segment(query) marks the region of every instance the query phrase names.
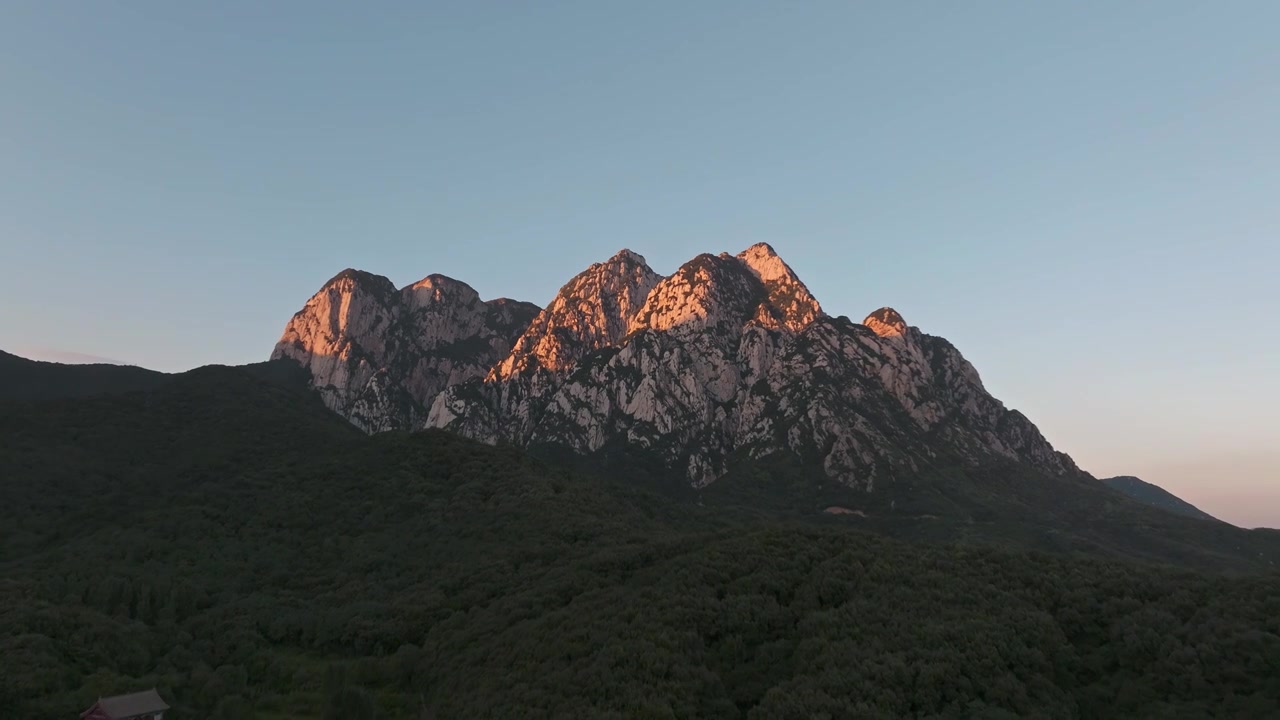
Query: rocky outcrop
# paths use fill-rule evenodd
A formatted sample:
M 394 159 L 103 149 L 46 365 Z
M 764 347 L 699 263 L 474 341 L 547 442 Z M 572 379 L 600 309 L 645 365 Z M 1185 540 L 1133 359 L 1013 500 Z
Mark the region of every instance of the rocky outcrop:
M 432 275 L 398 291 L 386 277 L 347 269 L 325 284 L 289 322 L 271 357 L 294 359 L 310 373 L 312 383 L 327 405 L 367 432 L 408 429 L 420 424 L 430 401 L 446 387 L 484 375 L 500 358 L 504 357 L 538 311 L 535 305 L 504 299 L 483 302 L 469 285 L 441 275 Z

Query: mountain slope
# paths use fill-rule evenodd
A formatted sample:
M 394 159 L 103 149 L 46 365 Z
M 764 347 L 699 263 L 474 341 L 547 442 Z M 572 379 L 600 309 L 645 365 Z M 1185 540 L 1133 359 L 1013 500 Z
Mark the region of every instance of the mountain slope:
M 1100 480 L 1106 485 L 1144 504 L 1184 516 L 1206 520 L 1215 520 L 1217 519 L 1158 486 L 1131 476 L 1118 476 Z

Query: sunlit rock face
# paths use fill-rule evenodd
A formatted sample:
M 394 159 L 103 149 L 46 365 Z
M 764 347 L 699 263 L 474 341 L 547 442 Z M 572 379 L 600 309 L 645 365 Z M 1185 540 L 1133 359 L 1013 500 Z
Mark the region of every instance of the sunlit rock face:
M 271 358 L 292 358 L 310 372 L 313 385 L 328 406 L 368 432 L 411 428 L 422 423 L 427 405 L 446 387 L 486 374 L 496 361 L 506 355 L 538 311 L 535 305 L 504 299 L 484 302 L 468 284 L 435 274 L 398 291 L 387 278 L 360 271 L 346 270 L 325 284 L 289 322 Z
M 742 450 L 756 457 L 787 451 L 818 462 L 828 476 L 849 485 L 869 489 L 901 472 L 915 470 L 941 453 L 978 463 L 997 457 L 1023 461 L 1055 475 L 1076 470 L 1069 457 L 1056 452 L 1026 418 L 989 396 L 972 366 L 947 341 L 920 333 L 889 307 L 875 311 L 860 324 L 826 315 L 806 287 L 768 245 L 757 244 L 736 256 L 701 254 L 665 278 L 651 270 L 639 255 L 626 251 L 588 269 L 568 283 L 487 376 L 445 388 L 431 404 L 424 425 L 449 429 L 488 442 L 562 446 L 588 454 L 620 441 L 654 452 L 695 485 L 709 484 L 725 472 L 729 455 Z
M 873 312 L 864 319 L 862 324 L 880 337 L 902 337 L 907 334 L 908 328 L 905 321 L 899 313 L 892 308 L 885 307 Z
M 538 314 L 510 352 L 490 373 L 490 379 L 502 380 L 539 371 L 562 372 L 577 363 L 585 354 L 618 344 L 626 334 L 629 320 L 661 277 L 649 268 L 642 256 L 624 249 L 606 262 L 594 264 L 564 285 L 549 305 Z

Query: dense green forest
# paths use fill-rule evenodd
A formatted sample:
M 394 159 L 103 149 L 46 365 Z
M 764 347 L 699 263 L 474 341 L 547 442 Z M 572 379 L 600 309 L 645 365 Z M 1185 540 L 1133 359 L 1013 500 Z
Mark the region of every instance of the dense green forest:
M 0 413 L 0 718 L 72 718 L 100 696 L 157 686 L 180 718 L 1124 718 L 1275 717 L 1280 715 L 1280 577 L 1267 562 L 1248 563 L 1275 539 L 1200 521 L 1171 521 L 1110 494 L 1066 493 L 1063 524 L 1078 515 L 1081 532 L 1033 532 L 1036 523 L 981 516 L 972 498 L 991 495 L 993 507 L 1033 507 L 1051 487 L 1018 488 L 1005 467 L 975 480 L 964 497 L 945 492 L 945 470 L 890 524 L 879 502 L 817 488 L 792 466 L 743 468 L 720 488 L 680 495 L 624 474 L 477 444 L 439 432 L 363 436 L 270 369 L 205 368 L 138 392 L 96 397 L 5 401 Z M 868 516 L 822 514 L 829 501 L 857 507 Z M 1144 527 L 1114 529 L 1116 518 L 1136 518 Z M 1203 570 L 1214 561 L 1230 566 L 1230 576 Z

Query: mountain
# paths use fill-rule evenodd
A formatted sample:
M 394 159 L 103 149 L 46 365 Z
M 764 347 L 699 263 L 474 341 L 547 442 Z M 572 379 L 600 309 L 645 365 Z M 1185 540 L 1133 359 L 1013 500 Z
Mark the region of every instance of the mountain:
M 801 513 L 777 504 L 735 505 L 717 494 L 756 489 L 794 459 L 782 454 L 740 462 L 691 503 L 608 472 L 579 471 L 510 446 L 489 446 L 441 431 L 366 434 L 335 414 L 282 361 L 249 367 L 208 367 L 168 377 L 149 390 L 0 402 L 0 720 L 71 718 L 101 696 L 157 687 L 178 718 L 369 718 L 652 717 L 749 718 L 868 717 L 999 718 L 1274 717 L 1280 705 L 1280 577 L 1262 556 L 1262 541 L 1280 545 L 1280 536 L 1177 516 L 1138 504 L 1088 478 L 1046 476 L 1012 460 L 976 471 L 960 463 L 938 488 L 982 487 L 998 517 L 966 520 L 828 513 L 818 501 Z M 834 502 L 854 502 L 917 480 L 902 479 L 871 493 L 829 482 Z M 1184 564 L 1182 568 L 1121 561 L 1144 553 Z M 1046 543 L 1066 552 L 1036 552 Z
M 1278 547 L 1262 534 L 1239 535 L 1228 525 L 1168 515 L 1115 493 L 1054 449 L 1029 419 L 988 394 L 977 371 L 950 342 L 912 327 L 894 308 L 879 308 L 858 322 L 828 313 L 793 270 L 765 243 L 736 254 L 698 255 L 668 276 L 655 272 L 641 255 L 626 249 L 572 277 L 542 311 L 515 301 L 482 302 L 469 286 L 437 275 L 399 291 L 387 279 L 349 269 L 328 283 L 290 322 L 272 357 L 298 364 L 326 404 L 363 430 L 442 429 L 489 444 L 520 446 L 543 460 L 669 492 L 732 517 L 812 519 L 828 512 L 845 524 L 903 539 L 1004 543 L 1059 552 L 1118 555 L 1131 559 L 1221 568 L 1276 567 Z M 493 305 L 504 309 L 496 323 Z
M 484 374 L 506 354 L 537 313 L 536 306 L 503 298 L 483 302 L 471 286 L 441 275 L 432 275 L 399 290 L 385 277 L 348 269 L 328 281 L 288 323 L 270 358 L 292 359 L 308 371 L 325 404 L 367 432 L 407 429 L 420 425 L 425 406 L 446 387 Z
M 1134 476 L 1118 476 L 1100 480 L 1106 485 L 1144 504 L 1184 516 L 1206 520 L 1217 520 L 1217 519 L 1156 485 L 1144 481 Z
M 986 391 L 977 372 L 949 342 L 909 326 L 897 311 L 882 307 L 859 323 L 828 315 L 805 285 L 768 244 L 757 244 L 736 255 L 698 255 L 668 277 L 651 270 L 642 256 L 627 250 L 588 268 L 565 284 L 546 309 L 504 300 L 499 313 L 464 284 L 437 275 L 398 292 L 386 278 L 348 270 L 324 286 L 290 322 L 272 358 L 292 358 L 308 369 L 326 404 L 366 431 L 437 426 L 481 441 L 566 449 L 596 457 L 641 449 L 693 487 L 707 486 L 727 474 L 734 457 L 796 456 L 817 473 L 843 485 L 869 490 L 955 458 L 975 467 L 994 460 L 1010 460 L 1055 478 L 1081 474 L 1069 457 L 1056 451 L 1024 415 L 1006 408 Z

